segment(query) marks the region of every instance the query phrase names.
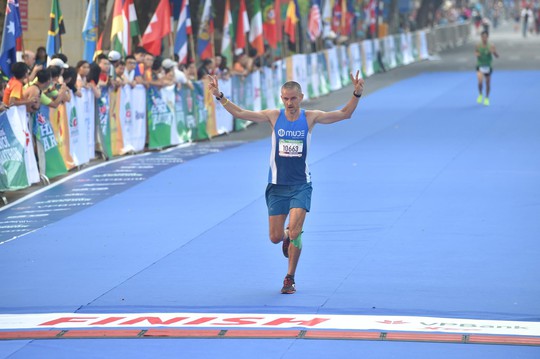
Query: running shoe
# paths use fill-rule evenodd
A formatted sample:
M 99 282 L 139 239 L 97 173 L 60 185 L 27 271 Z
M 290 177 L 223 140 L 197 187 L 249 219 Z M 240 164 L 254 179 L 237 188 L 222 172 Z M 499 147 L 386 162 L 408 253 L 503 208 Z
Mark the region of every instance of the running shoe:
M 288 227 L 286 228 L 284 238 L 282 242 L 282 248 L 283 254 L 287 259 L 289 256 L 288 251 L 290 243 L 290 241 Z
M 489 106 L 490 104 L 489 98 L 485 97 L 487 98 L 484 98 L 483 104 L 486 106 Z
M 479 94 L 477 98 L 477 103 L 480 104 L 482 103 L 483 98 L 482 94 Z
M 281 293 L 284 294 L 294 294 L 296 291 L 295 286 L 294 277 L 287 275 L 284 280 L 283 282 L 283 286 L 281 290 Z

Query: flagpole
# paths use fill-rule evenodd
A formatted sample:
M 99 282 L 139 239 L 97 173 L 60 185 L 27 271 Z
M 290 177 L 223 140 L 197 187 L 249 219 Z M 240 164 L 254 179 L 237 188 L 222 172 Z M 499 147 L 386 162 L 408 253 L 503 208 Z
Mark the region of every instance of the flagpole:
M 188 34 L 189 41 L 190 45 L 191 55 L 192 62 L 196 63 L 196 56 L 194 44 L 193 36 L 192 34 Z

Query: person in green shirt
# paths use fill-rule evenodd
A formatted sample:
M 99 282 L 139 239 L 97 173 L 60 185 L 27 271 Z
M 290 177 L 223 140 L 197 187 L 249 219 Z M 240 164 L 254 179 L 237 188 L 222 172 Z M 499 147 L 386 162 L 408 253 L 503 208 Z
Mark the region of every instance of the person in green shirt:
M 475 52 L 477 59 L 477 66 L 476 66 L 478 82 L 478 88 L 479 94 L 477 98 L 477 103 L 489 106 L 490 103 L 489 98 L 491 86 L 492 63 L 493 56 L 499 57 L 494 45 L 488 42 L 488 32 L 484 30 L 481 34 L 481 42 L 476 47 Z M 485 97 L 483 97 L 483 85 L 485 79 Z

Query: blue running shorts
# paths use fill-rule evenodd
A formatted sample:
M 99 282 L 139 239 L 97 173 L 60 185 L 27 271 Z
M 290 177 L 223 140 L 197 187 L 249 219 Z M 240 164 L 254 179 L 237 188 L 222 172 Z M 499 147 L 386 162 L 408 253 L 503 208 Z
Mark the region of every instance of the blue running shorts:
M 288 214 L 291 208 L 303 208 L 308 212 L 310 211 L 312 188 L 311 182 L 297 185 L 279 185 L 269 183 L 265 193 L 269 216 Z

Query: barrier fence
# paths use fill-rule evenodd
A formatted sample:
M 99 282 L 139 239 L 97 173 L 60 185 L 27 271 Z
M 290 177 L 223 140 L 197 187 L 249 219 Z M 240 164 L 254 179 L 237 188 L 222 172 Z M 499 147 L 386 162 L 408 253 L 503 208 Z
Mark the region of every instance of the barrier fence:
M 180 88 L 174 85 L 164 88 L 125 85 L 119 88 L 102 88 L 101 97 L 95 99 L 91 90 L 83 89 L 81 98 L 73 95 L 71 100 L 55 109 L 43 106 L 36 113 L 27 113 L 25 106 L 12 107 L 0 114 L 0 192 L 19 190 L 40 182 L 47 184 L 52 179 L 88 163 L 96 158 L 96 153 L 107 159 L 148 150 L 157 150 L 189 142 L 205 140 L 221 134 L 245 129 L 250 122 L 234 119 L 205 88 L 207 84 L 204 80 L 194 82 L 194 89 Z M 299 82 L 307 99 L 323 96 L 350 84 L 349 72 L 361 69 L 363 77 L 430 58 L 428 54 L 465 44 L 470 32 L 470 25 L 466 23 L 458 25 L 387 36 L 383 38 L 338 46 L 315 53 L 294 55 L 245 76 L 233 76 L 227 80 L 220 80 L 220 88 L 225 95 L 240 106 L 252 110 L 282 107 L 279 89 L 283 82 L 291 80 Z

